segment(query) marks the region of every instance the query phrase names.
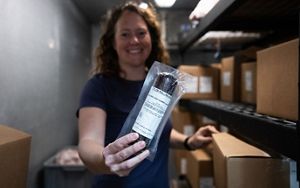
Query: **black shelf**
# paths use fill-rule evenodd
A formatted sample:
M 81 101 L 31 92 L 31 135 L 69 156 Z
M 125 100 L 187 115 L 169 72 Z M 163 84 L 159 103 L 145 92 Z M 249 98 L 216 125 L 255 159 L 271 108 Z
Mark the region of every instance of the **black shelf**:
M 225 1 L 219 1 L 209 13 L 199 21 L 198 27 L 191 31 L 185 39 L 184 37 L 180 43 L 179 49 L 182 53 L 192 46 L 197 40 L 207 32 L 212 30 L 217 31 L 235 31 L 258 32 L 264 34 L 263 38 L 255 42 L 256 45 L 260 44 L 262 46 L 271 43 L 279 43 L 294 38 L 298 36 L 300 0 L 294 0 L 285 1 L 279 0 L 262 0 L 258 1 L 250 0 L 227 0 Z
M 245 141 L 273 153 L 285 156 L 297 161 L 298 159 L 297 154 L 299 146 L 298 145 L 298 140 L 296 126 L 296 122 L 294 122 L 261 114 L 255 112 L 255 106 L 250 105 L 213 100 L 180 100 L 180 105 L 187 108 L 191 111 L 200 113 L 228 127 L 233 134 Z
M 179 49 L 182 55 L 194 45 L 203 35 L 209 31 L 234 31 L 257 32 L 261 33 L 263 37 L 250 43 L 239 46 L 240 50 L 252 46 L 257 46 L 263 48 L 290 40 L 299 37 L 300 1 L 296 0 L 283 1 L 281 0 L 262 0 L 258 1 L 252 0 L 227 0 L 225 1 L 219 1 L 213 9 L 204 17 L 200 20 L 198 26 L 187 34 L 179 43 Z M 192 111 L 200 113 L 228 127 L 234 135 L 252 144 L 277 154 L 285 156 L 297 161 L 297 176 L 299 180 L 299 156 L 299 135 L 300 129 L 299 118 L 297 123 L 260 114 L 255 112 L 255 106 L 234 103 L 230 103 L 216 100 L 181 100 L 180 105 L 185 107 Z M 228 46 L 222 46 L 222 50 L 228 48 Z M 300 103 L 299 96 L 297 101 Z

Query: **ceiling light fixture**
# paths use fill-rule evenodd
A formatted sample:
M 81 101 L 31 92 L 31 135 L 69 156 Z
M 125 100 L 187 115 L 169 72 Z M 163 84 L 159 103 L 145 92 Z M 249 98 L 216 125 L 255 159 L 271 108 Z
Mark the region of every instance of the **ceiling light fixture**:
M 168 8 L 173 6 L 176 0 L 155 0 L 156 5 L 163 8 Z
M 141 2 L 139 5 L 139 7 L 143 9 L 147 9 L 148 8 L 148 4 L 144 2 Z
M 200 0 L 197 5 L 195 9 L 192 12 L 189 17 L 190 20 L 197 19 L 199 19 L 203 17 L 217 4 L 219 0 Z

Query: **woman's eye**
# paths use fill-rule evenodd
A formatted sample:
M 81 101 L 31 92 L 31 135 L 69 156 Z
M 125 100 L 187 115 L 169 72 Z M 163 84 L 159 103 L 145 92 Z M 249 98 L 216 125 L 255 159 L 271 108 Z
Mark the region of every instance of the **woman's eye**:
M 126 38 L 130 37 L 130 33 L 128 32 L 121 32 L 121 37 Z
M 128 37 L 129 35 L 129 33 L 121 33 L 121 36 L 124 37 Z
M 142 37 L 146 35 L 146 32 L 145 31 L 141 31 L 138 33 L 140 37 Z

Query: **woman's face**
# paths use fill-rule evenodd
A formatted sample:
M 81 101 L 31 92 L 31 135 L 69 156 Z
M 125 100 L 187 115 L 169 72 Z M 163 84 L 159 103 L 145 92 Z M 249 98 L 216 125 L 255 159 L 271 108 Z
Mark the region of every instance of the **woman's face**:
M 124 69 L 124 68 L 145 66 L 145 62 L 150 54 L 152 48 L 151 37 L 148 29 L 146 23 L 141 16 L 134 12 L 128 11 L 124 11 L 120 18 L 116 24 L 115 29 L 115 36 L 114 47 L 117 53 L 120 66 Z

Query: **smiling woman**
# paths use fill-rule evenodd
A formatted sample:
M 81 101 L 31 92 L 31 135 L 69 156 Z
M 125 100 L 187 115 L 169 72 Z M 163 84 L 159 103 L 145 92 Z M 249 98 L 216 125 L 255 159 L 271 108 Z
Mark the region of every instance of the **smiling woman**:
M 95 68 L 93 70 L 93 76 L 86 85 L 83 91 L 80 103 L 79 112 L 79 152 L 83 161 L 89 169 L 97 174 L 94 179 L 94 187 L 150 187 L 164 188 L 169 187 L 168 168 L 168 155 L 169 141 L 171 130 L 171 124 L 168 120 L 164 128 L 157 152 L 159 156 L 152 162 L 148 160 L 144 160 L 149 154 L 149 150 L 144 150 L 146 143 L 143 141 L 138 141 L 139 135 L 135 133 L 128 134 L 118 139 L 116 139 L 129 113 L 137 101 L 147 73 L 155 60 L 165 63 L 169 63 L 169 56 L 162 42 L 159 22 L 157 21 L 156 14 L 151 7 L 145 9 L 134 3 L 127 3 L 114 9 L 108 20 L 104 33 L 101 38 L 97 50 L 97 60 Z M 159 170 L 160 176 L 155 176 Z
M 119 72 L 124 72 L 119 64 L 120 57 L 118 55 L 122 54 L 121 47 L 122 43 L 124 46 L 125 37 L 128 43 L 127 45 L 134 43 L 130 48 L 132 50 L 138 47 L 143 51 L 145 64 L 148 70 L 154 61 L 159 61 L 168 64 L 169 62 L 169 55 L 163 45 L 161 37 L 160 25 L 157 19 L 157 15 L 152 6 L 148 6 L 148 8 L 141 8 L 139 4 L 131 3 L 126 3 L 126 4 L 115 9 L 114 13 L 109 18 L 106 24 L 104 34 L 100 40 L 99 46 L 96 50 L 96 55 L 97 61 L 94 69 L 92 70 L 93 74 L 100 73 L 107 75 L 112 75 L 119 76 Z M 121 56 L 125 58 L 129 56 Z M 148 57 L 145 56 L 148 52 Z
M 118 21 L 115 30 L 114 48 L 117 53 L 120 67 L 124 73 L 128 72 L 127 77 L 131 75 L 138 76 L 137 73 L 144 73 L 144 63 L 150 54 L 152 48 L 151 37 L 149 31 L 145 22 L 142 17 L 138 16 L 138 14 L 134 12 L 130 11 L 125 11 L 121 17 Z M 145 75 L 140 75 L 141 77 L 136 79 L 143 79 Z M 130 73 L 132 69 L 134 72 Z
M 165 188 L 169 187 L 168 163 L 170 146 L 175 148 L 184 149 L 184 145 L 190 149 L 195 149 L 200 147 L 204 144 L 211 142 L 211 133 L 218 131 L 210 126 L 200 128 L 193 136 L 188 137 L 172 129 L 171 121 L 167 118 L 161 129 L 161 135 L 157 142 L 156 157 L 152 160 L 145 160 L 150 154 L 149 149 L 145 149 L 146 145 L 145 141 L 140 139 L 139 134 L 133 132 L 117 138 L 129 114 L 133 109 L 138 100 L 139 95 L 144 84 L 146 76 L 153 66 L 154 61 L 158 61 L 167 64 L 169 61 L 169 56 L 163 44 L 159 24 L 157 20 L 156 13 L 150 6 L 147 8 L 141 8 L 138 4 L 129 2 L 114 9 L 110 16 L 103 34 L 100 40 L 97 50 L 97 59 L 92 78 L 88 81 L 82 92 L 79 108 L 79 153 L 86 166 L 92 171 L 96 173 L 94 187 L 151 188 Z M 149 126 L 154 126 L 155 122 L 149 120 Z

